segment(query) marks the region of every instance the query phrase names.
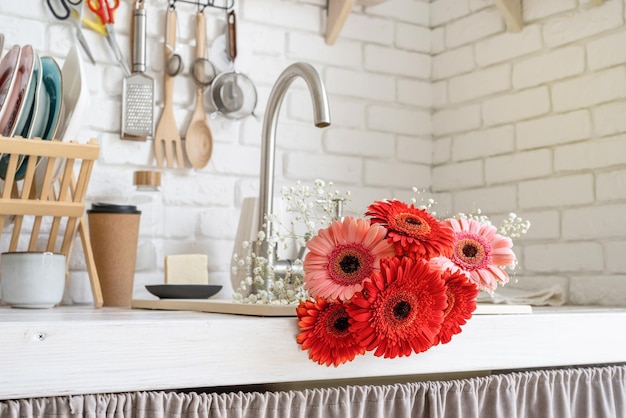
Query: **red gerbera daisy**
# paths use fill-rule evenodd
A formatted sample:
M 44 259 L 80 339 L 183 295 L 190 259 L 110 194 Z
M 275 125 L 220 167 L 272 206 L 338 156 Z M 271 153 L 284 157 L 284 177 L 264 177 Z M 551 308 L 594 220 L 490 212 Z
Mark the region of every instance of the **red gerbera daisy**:
M 446 270 L 441 274 L 446 286 L 447 306 L 443 313 L 443 320 L 441 329 L 435 340 L 435 344 L 443 344 L 447 343 L 451 340 L 452 336 L 461 332 L 461 326 L 465 324 L 471 317 L 473 312 L 476 308 L 476 299 L 479 291 L 475 284 L 469 281 L 463 273 Z
M 299 320 L 298 324 L 301 331 L 297 336 L 297 342 L 302 345 L 302 350 L 309 350 L 309 358 L 320 364 L 337 366 L 352 360 L 359 354 L 364 354 L 365 348 L 361 346 L 349 329 L 349 316 L 346 310 L 346 305 L 341 302 L 330 302 L 318 297 L 315 302 L 308 300 L 300 303 L 296 310 Z
M 452 254 L 454 239 L 453 232 L 451 228 L 437 219 L 425 210 L 416 208 L 398 200 L 378 201 L 368 207 L 366 215 L 371 217 L 372 223 L 384 225 L 388 230 L 387 236 L 389 242 L 394 244 L 396 255 L 403 255 L 428 259 L 437 256 L 448 256 Z
M 355 336 L 368 351 L 376 350 L 373 355 L 389 358 L 408 355 L 425 351 L 433 345 L 436 337 L 440 330 L 446 305 L 445 284 L 439 272 L 431 271 L 425 263 L 405 257 L 401 258 L 395 257 L 382 260 L 380 273 L 374 274 L 370 282 L 365 282 L 363 290 L 355 295 L 347 309 L 352 319 L 350 328 Z

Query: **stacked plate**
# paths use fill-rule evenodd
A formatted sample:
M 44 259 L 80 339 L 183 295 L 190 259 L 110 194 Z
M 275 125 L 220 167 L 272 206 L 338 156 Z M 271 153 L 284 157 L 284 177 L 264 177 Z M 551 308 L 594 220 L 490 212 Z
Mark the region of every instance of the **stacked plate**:
M 66 135 L 77 136 L 83 110 L 88 106 L 88 93 L 84 85 L 84 72 L 77 47 L 72 47 L 66 59 L 62 70 L 53 57 L 39 55 L 31 45 L 13 45 L 0 61 L 0 136 L 20 136 L 24 138 L 40 138 L 44 140 L 67 139 Z M 0 155 L 0 176 L 3 180 L 6 177 L 10 154 Z M 18 180 L 25 176 L 27 157 L 21 156 L 15 176 Z

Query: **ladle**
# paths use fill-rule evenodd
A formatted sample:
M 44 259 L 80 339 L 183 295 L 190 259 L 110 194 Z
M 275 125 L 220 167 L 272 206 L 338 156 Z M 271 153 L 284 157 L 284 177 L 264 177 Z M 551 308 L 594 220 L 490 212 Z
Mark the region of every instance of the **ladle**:
M 185 145 L 188 159 L 193 167 L 199 169 L 205 167 L 210 159 L 212 153 L 213 143 L 212 134 L 206 118 L 203 100 L 204 90 L 210 84 L 214 77 L 209 74 L 196 74 L 196 63 L 203 63 L 206 68 L 206 63 L 211 64 L 206 59 L 205 43 L 206 37 L 206 28 L 205 16 L 203 10 L 199 10 L 196 15 L 197 30 L 196 37 L 196 59 L 192 68 L 192 76 L 197 85 L 195 108 L 187 130 Z

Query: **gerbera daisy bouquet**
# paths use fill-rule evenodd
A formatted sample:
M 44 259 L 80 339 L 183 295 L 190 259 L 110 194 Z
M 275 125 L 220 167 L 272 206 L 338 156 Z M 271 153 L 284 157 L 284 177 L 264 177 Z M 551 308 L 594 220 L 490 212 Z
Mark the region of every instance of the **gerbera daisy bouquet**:
M 397 200 L 374 201 L 367 209 L 363 217 L 342 217 L 308 235 L 303 259 L 301 284 L 305 297 L 299 301 L 296 310 L 299 329 L 297 340 L 303 350 L 308 350 L 310 359 L 320 364 L 337 366 L 371 350 L 376 357 L 393 358 L 424 352 L 434 345 L 447 343 L 471 317 L 480 291 L 494 292 L 498 286 L 506 284 L 516 265 L 512 239 L 527 232 L 531 224 L 511 213 L 498 230 L 480 211 L 473 214 L 458 214 L 451 218 L 438 219 L 431 210 L 432 205 L 416 207 L 414 198 L 410 204 Z

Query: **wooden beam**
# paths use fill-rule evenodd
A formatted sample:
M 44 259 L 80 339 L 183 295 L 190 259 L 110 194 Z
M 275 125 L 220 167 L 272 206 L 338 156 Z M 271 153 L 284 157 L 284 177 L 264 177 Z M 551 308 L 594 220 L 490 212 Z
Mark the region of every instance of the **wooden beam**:
M 605 0 L 591 0 L 591 4 L 595 6 L 599 6 L 603 5 L 604 1 Z
M 523 27 L 522 14 L 521 0 L 494 0 L 494 3 L 500 11 L 504 18 L 507 25 L 508 30 L 512 32 L 517 32 L 521 31 Z
M 326 44 L 333 45 L 337 39 L 342 28 L 355 3 L 355 0 L 328 0 L 328 15 L 326 33 Z

